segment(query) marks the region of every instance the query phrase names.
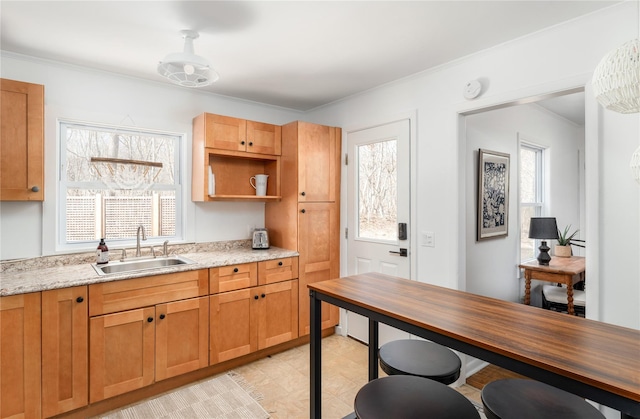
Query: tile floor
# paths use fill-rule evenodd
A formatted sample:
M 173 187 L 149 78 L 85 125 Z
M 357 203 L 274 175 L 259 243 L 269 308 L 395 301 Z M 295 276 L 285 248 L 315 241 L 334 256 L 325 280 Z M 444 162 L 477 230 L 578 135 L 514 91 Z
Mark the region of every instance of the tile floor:
M 309 414 L 309 345 L 304 345 L 254 362 L 235 369 L 255 391 L 262 394 L 263 398 L 260 403 L 273 419 L 290 419 L 307 418 Z M 353 339 L 335 334 L 324 339 L 322 344 L 323 356 L 322 370 L 323 380 L 322 390 L 323 394 L 322 406 L 323 410 L 323 418 L 342 418 L 353 412 L 353 403 L 356 393 L 368 380 L 367 363 L 368 357 L 367 346 Z M 467 385 L 455 388 L 474 402 L 480 403 L 480 391 Z M 385 376 L 384 372 L 380 370 L 378 376 Z

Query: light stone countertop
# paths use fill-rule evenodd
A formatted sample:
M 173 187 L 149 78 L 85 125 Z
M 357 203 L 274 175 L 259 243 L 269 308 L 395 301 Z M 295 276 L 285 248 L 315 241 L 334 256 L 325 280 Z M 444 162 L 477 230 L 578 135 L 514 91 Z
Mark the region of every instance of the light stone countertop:
M 0 296 L 6 296 L 106 282 L 163 274 L 232 265 L 299 256 L 298 252 L 274 247 L 267 249 L 254 250 L 247 246 L 216 246 L 221 248 L 203 248 L 190 247 L 186 248 L 192 253 L 183 253 L 169 252 L 191 260 L 197 263 L 152 269 L 135 272 L 109 274 L 102 276 L 98 275 L 91 263 L 87 262 L 75 264 L 62 264 L 58 263 L 54 266 L 49 266 L 45 263 L 38 264 L 32 260 L 23 261 L 29 269 L 8 269 L 0 274 Z M 111 260 L 116 260 L 113 255 L 120 255 L 114 251 Z M 65 256 L 55 256 L 59 259 Z

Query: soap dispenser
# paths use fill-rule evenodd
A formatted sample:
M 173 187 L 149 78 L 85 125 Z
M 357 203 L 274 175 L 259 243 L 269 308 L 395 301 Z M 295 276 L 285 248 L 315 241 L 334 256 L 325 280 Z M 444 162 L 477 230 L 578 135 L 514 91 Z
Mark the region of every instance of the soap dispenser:
M 104 240 L 104 238 L 101 238 L 100 242 L 97 248 L 96 255 L 96 263 L 99 264 L 105 264 L 109 262 L 109 251 L 107 246 Z

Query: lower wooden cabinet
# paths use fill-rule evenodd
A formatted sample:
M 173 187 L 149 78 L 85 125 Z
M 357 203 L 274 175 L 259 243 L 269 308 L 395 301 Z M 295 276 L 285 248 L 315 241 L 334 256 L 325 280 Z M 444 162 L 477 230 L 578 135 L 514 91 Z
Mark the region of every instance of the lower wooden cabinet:
M 142 308 L 90 318 L 90 403 L 98 401 L 150 385 L 154 381 L 155 327 L 155 307 Z
M 298 337 L 298 279 L 222 293 L 210 296 L 210 361 L 211 365 L 248 354 Z
M 260 290 L 260 303 L 258 307 L 258 349 L 262 349 L 286 342 L 298 337 L 298 280 L 291 280 L 267 285 L 262 287 L 258 287 Z
M 90 319 L 91 348 L 90 367 L 90 399 L 91 403 L 144 387 L 157 381 L 202 368 L 208 365 L 208 297 L 190 299 L 160 304 L 154 307 L 149 307 L 99 316 Z
M 339 278 L 339 240 L 337 236 L 339 231 L 339 208 L 336 203 L 326 202 L 306 202 L 298 204 L 298 228 L 299 274 L 300 284 L 299 299 L 300 303 L 299 312 L 299 336 L 310 334 L 310 323 L 309 318 L 310 306 L 309 293 L 307 285 L 316 282 Z M 336 326 L 339 321 L 339 308 L 322 301 L 322 330 Z
M 208 366 L 209 328 L 209 297 L 203 297 L 168 303 L 156 306 L 156 362 L 155 379 L 158 381 L 202 368 Z
M 37 292 L 0 298 L 0 418 L 40 418 L 41 414 L 41 294 Z
M 88 303 L 87 298 L 88 292 L 86 286 L 44 291 L 42 293 L 42 411 L 43 417 L 50 417 L 88 405 Z

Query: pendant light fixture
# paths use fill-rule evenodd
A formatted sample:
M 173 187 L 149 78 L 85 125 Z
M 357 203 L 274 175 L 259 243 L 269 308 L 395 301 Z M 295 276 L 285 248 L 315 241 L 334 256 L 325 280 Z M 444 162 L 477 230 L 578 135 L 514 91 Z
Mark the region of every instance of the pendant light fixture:
M 629 41 L 605 55 L 596 68 L 594 72 L 592 81 L 594 93 L 599 103 L 607 109 L 624 114 L 640 112 L 640 39 L 634 39 Z
M 168 54 L 163 60 L 159 62 L 157 69 L 158 73 L 167 78 L 172 82 L 181 86 L 190 87 L 203 87 L 211 84 L 219 79 L 218 73 L 212 68 L 210 63 L 204 58 L 194 54 L 193 41 L 199 37 L 198 32 L 191 30 L 182 30 L 181 33 L 184 39 L 184 51 L 182 52 Z

